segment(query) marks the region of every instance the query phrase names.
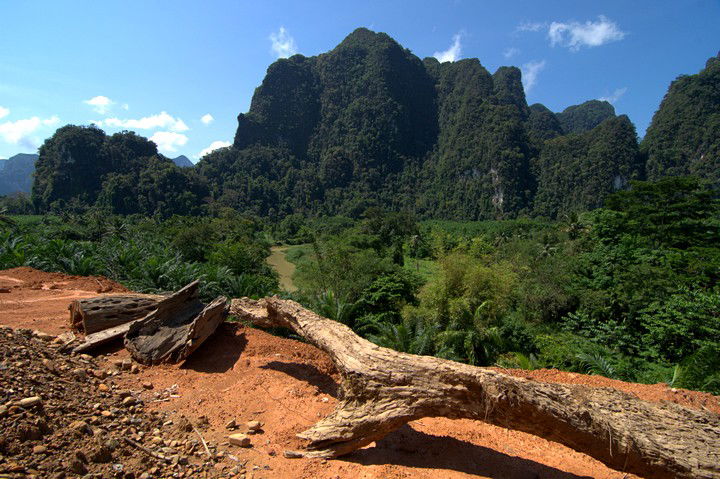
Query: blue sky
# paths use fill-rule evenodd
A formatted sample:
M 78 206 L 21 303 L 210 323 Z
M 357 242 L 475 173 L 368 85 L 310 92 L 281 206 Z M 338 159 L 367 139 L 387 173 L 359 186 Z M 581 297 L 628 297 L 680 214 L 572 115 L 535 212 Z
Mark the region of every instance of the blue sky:
M 261 82 L 268 65 L 281 56 L 296 52 L 309 56 L 328 51 L 359 26 L 385 32 L 421 58 L 435 55 L 445 60 L 477 57 L 491 73 L 504 64 L 522 67 L 529 103 L 541 102 L 554 111 L 594 98 L 609 98 L 619 113 L 628 114 L 642 137 L 669 84 L 677 75 L 697 73 L 720 48 L 720 4 L 717 0 L 649 1 L 420 1 L 416 2 L 372 1 L 184 1 L 180 0 L 108 1 L 0 1 L 0 158 L 34 150 L 61 125 L 99 123 L 109 133 L 127 129 L 155 139 L 162 153 L 172 157 L 183 154 L 196 161 L 202 151 L 232 142 L 238 113 L 247 111 L 255 87 Z

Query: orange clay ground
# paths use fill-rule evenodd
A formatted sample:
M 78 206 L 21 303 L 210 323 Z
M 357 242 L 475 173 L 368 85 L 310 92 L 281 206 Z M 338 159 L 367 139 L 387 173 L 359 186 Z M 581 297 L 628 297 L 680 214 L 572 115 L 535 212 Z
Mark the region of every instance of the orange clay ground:
M 251 420 L 264 422 L 262 434 L 252 436 L 253 448 L 242 449 L 227 445 L 221 447 L 247 463 L 248 478 L 452 478 L 481 477 L 503 479 L 562 478 L 632 478 L 636 476 L 610 469 L 594 459 L 559 444 L 523 433 L 488 425 L 478 421 L 428 418 L 412 422 L 384 439 L 348 456 L 333 460 L 283 458 L 283 450 L 301 448 L 302 442 L 294 436 L 331 411 L 336 403 L 337 377 L 328 356 L 312 346 L 298 341 L 276 337 L 259 330 L 245 328 L 234 323 L 225 323 L 188 361 L 180 365 L 140 368 L 140 373 L 118 381 L 118 387 L 140 390 L 143 382 L 153 383 L 153 390 L 144 393 L 149 407 L 188 417 L 193 421 L 206 416 L 211 427 L 204 433 L 206 440 L 223 445 L 229 432 L 224 427 L 232 418 L 241 423 Z M 55 273 L 46 273 L 24 267 L 0 271 L 0 292 L 0 324 L 16 328 L 28 328 L 56 335 L 68 331 L 68 305 L 72 300 L 104 294 L 115 294 L 128 291 L 120 285 L 102 277 L 78 277 Z M 704 393 L 670 389 L 665 384 L 643 385 L 553 370 L 502 370 L 507 373 L 542 381 L 617 388 L 649 401 L 671 401 L 691 407 L 720 412 L 720 398 Z M 119 345 L 103 352 L 109 362 L 129 356 Z M 154 393 L 175 386 L 178 390 L 170 400 L 153 402 Z M 234 461 L 225 458 L 216 464 L 217 469 L 230 471 Z

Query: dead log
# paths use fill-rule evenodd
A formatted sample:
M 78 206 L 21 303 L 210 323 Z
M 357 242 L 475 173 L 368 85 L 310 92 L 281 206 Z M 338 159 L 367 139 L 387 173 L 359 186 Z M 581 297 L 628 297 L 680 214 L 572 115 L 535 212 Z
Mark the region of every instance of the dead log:
M 219 297 L 206 306 L 194 295 L 179 296 L 159 303 L 157 309 L 142 319 L 131 323 L 125 338 L 125 346 L 135 360 L 143 364 L 153 365 L 165 362 L 178 362 L 186 358 L 201 345 L 204 340 L 208 338 L 227 317 L 229 307 L 225 297 Z M 196 291 L 198 285 L 194 282 Z
M 83 353 L 122 337 L 126 334 L 130 327 L 131 322 L 120 325 L 97 332 L 86 336 L 83 341 L 75 346 L 72 350 L 73 353 Z
M 142 318 L 155 309 L 158 303 L 166 297 L 161 295 L 135 294 L 126 294 L 122 295 L 107 295 L 74 301 L 69 305 L 71 329 L 75 331 L 82 332 L 88 335 Z
M 334 457 L 349 453 L 379 439 L 408 422 L 425 417 L 469 418 L 533 434 L 565 445 L 595 458 L 615 469 L 649 478 L 720 478 L 720 417 L 713 413 L 685 408 L 672 403 L 651 403 L 615 389 L 538 382 L 439 358 L 401 353 L 381 347 L 359 337 L 343 324 L 318 316 L 294 302 L 274 297 L 258 301 L 244 299 L 232 301 L 231 314 L 260 326 L 286 327 L 305 337 L 308 341 L 329 354 L 342 378 L 340 402 L 332 414 L 297 436 L 308 441 L 304 451 L 290 452 L 289 456 Z
M 75 346 L 72 351 L 76 353 L 84 352 L 125 336 L 130 329 L 132 322 L 128 322 L 90 334 L 85 337 L 83 342 Z M 169 296 L 163 297 L 162 301 L 156 304 L 155 309 L 162 303 L 168 303 L 172 305 L 185 302 L 199 302 L 197 299 L 197 290 L 200 282 L 196 281 L 191 283 Z M 147 315 L 140 318 L 141 319 Z

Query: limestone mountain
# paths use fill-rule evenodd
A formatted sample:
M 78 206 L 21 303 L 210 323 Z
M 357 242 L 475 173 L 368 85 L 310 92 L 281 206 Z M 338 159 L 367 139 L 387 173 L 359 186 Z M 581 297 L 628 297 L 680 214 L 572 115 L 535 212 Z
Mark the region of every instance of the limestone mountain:
M 358 215 L 371 205 L 394 209 L 407 209 L 422 217 L 477 219 L 510 217 L 532 212 L 540 175 L 547 186 L 551 176 L 564 170 L 539 159 L 546 142 L 564 134 L 589 132 L 616 114 L 607 102 L 591 101 L 556 115 L 542 105 L 527 106 L 519 68 L 502 67 L 492 74 L 476 59 L 439 63 L 434 57 L 421 60 L 387 35 L 361 28 L 348 35 L 334 50 L 310 58 L 298 55 L 272 63 L 262 84 L 256 89 L 248 113 L 240 114 L 233 147 L 208 154 L 198 164 L 198 170 L 212 186 L 213 199 L 222 205 L 261 215 L 284 215 L 292 213 Z M 631 162 L 622 169 L 635 171 L 637 144 L 626 143 L 624 132 L 611 128 L 602 137 L 631 149 L 617 156 Z M 585 176 L 577 176 L 569 187 L 601 192 L 612 190 L 613 178 L 596 188 L 581 182 L 590 180 Z M 622 135 L 622 139 L 605 138 L 614 134 Z
M 642 150 L 647 157 L 647 174 L 649 179 L 655 180 L 666 176 L 695 175 L 711 180 L 715 185 L 720 185 L 720 56 L 708 59 L 704 69 L 693 75 L 683 75 L 673 81 L 652 120 L 641 146 Z

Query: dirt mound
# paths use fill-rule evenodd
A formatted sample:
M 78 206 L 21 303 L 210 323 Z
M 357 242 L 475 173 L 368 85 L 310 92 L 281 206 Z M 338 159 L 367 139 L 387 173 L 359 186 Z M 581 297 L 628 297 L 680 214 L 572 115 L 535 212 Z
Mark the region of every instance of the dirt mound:
M 118 293 L 130 291 L 120 284 L 102 276 L 80 276 L 68 275 L 63 273 L 45 272 L 29 267 L 18 267 L 0 271 L 0 287 L 16 289 L 37 289 L 60 290 L 76 290 L 100 293 Z
M 58 352 L 58 344 L 49 335 L 35 334 L 28 330 L 3 328 L 0 332 L 0 388 L 4 405 L 0 407 L 0 425 L 3 433 L 0 439 L 0 471 L 15 477 L 62 477 L 91 474 L 95 477 L 135 478 L 140 477 L 178 477 L 179 473 L 190 476 L 216 477 L 217 473 L 210 462 L 200 459 L 206 454 L 193 425 L 179 416 L 173 421 L 169 415 L 148 410 L 140 398 L 140 391 L 119 390 L 114 383 L 123 376 L 132 374 L 120 370 L 132 368 L 130 362 L 118 362 L 112 370 L 100 369 L 96 361 L 88 356 L 72 357 Z M 137 366 L 132 366 L 135 372 L 140 370 Z
M 438 478 L 484 477 L 497 479 L 560 478 L 630 478 L 635 477 L 609 468 L 594 459 L 561 445 L 532 435 L 488 425 L 479 421 L 430 418 L 414 421 L 380 441 L 348 456 L 333 460 L 283 458 L 283 450 L 300 448 L 304 444 L 295 436 L 332 411 L 338 400 L 338 377 L 327 355 L 307 343 L 279 337 L 234 323 L 225 323 L 183 365 L 140 368 L 137 374 L 118 374 L 110 379 L 115 391 L 132 390 L 145 405 L 142 414 L 149 410 L 175 418 L 182 414 L 195 423 L 208 422 L 202 433 L 205 440 L 217 446 L 219 455 L 208 471 L 222 472 L 225 477 L 244 477 L 234 468 L 244 464 L 247 478 Z M 55 333 L 68 323 L 69 290 L 36 289 L 14 290 L 0 297 L 2 304 L 0 323 L 16 327 L 29 327 Z M 703 393 L 671 389 L 664 385 L 642 385 L 552 370 L 501 370 L 507 373 L 540 381 L 574 383 L 620 389 L 651 401 L 671 401 L 688 406 L 720 412 L 719 398 Z M 228 434 L 244 431 L 246 422 L 254 420 L 263 423 L 261 434 L 249 436 L 252 447 L 241 448 L 228 444 Z M 101 410 L 117 406 L 117 392 L 106 398 L 97 395 L 97 387 L 86 385 L 89 393 L 76 392 L 85 404 L 101 403 Z M 115 362 L 129 357 L 124 349 L 108 352 L 87 368 L 113 369 Z M 134 432 L 148 438 L 153 436 L 153 423 L 143 419 Z M 31 395 L 37 383 L 25 380 L 22 387 L 16 380 L 18 393 L 12 399 L 24 394 Z M 121 456 L 129 464 L 141 464 L 145 453 L 129 449 L 130 456 Z M 42 273 L 37 280 L 50 283 L 52 274 Z M 6 270 L 0 275 L 16 279 L 14 270 Z M 94 292 L 75 290 L 75 295 L 94 296 Z M 74 406 L 66 411 L 68 418 L 86 413 L 73 413 Z M 154 384 L 154 390 L 143 390 L 142 383 Z M 160 467 L 155 459 L 145 467 Z M 231 420 L 240 426 L 228 430 Z M 204 456 L 189 456 L 191 463 Z M 29 312 L 41 318 L 40 322 L 34 321 Z M 162 448 L 145 442 L 157 452 Z M 55 377 L 56 384 L 65 384 Z

